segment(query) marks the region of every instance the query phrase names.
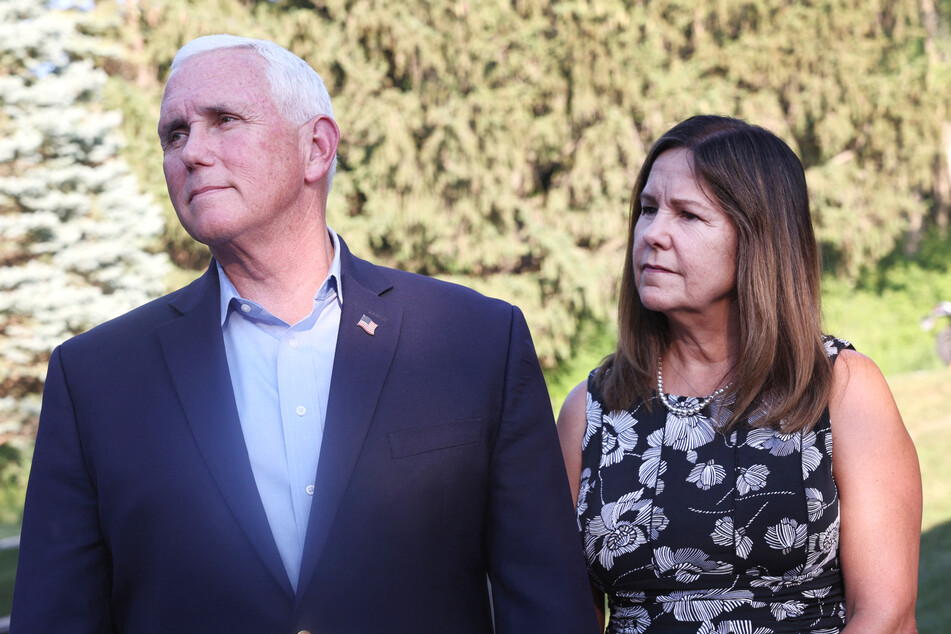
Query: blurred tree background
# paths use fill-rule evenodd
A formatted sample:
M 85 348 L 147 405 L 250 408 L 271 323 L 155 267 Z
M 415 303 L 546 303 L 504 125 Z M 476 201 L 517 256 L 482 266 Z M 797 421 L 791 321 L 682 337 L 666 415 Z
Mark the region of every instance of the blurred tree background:
M 0 522 L 15 520 L 18 508 L 5 503 L 8 497 L 20 498 L 47 364 L 52 348 L 69 336 L 137 306 L 165 290 L 171 263 L 160 247 L 164 226 L 162 209 L 143 193 L 120 151 L 125 138 L 119 128 L 123 113 L 103 105 L 103 91 L 110 77 L 98 65 L 101 60 L 121 54 L 120 49 L 99 33 L 99 21 L 88 11 L 53 11 L 32 0 L 1 0 L 0 5 L 0 319 L 0 501 Z
M 301 55 L 323 76 L 332 94 L 343 142 L 327 219 L 357 254 L 383 264 L 455 281 L 521 305 L 527 315 L 556 404 L 613 345 L 614 296 L 623 254 L 630 188 L 649 145 L 676 121 L 698 113 L 728 114 L 765 126 L 789 142 L 805 164 L 825 267 L 824 306 L 827 330 L 850 338 L 899 379 L 899 402 L 921 403 L 915 386 L 928 384 L 931 397 L 948 392 L 946 374 L 932 374 L 924 384 L 910 372 L 939 367 L 927 334 L 916 323 L 938 300 L 951 300 L 949 217 L 951 213 L 951 0 L 0 0 L 0 534 L 16 532 L 46 363 L 57 343 L 197 276 L 209 260 L 206 251 L 183 233 L 167 200 L 155 130 L 164 80 L 176 49 L 195 36 L 224 32 L 271 39 Z M 923 604 L 941 606 L 951 554 L 951 491 L 937 504 L 926 499 L 926 528 L 945 523 L 927 535 L 935 580 L 923 573 Z M 923 465 L 945 465 L 948 447 L 927 439 L 949 437 L 951 418 L 929 423 L 944 408 L 934 405 L 916 429 Z M 951 613 L 929 610 L 936 633 Z
M 323 75 L 332 94 L 342 135 L 340 170 L 329 206 L 329 221 L 360 255 L 400 268 L 454 280 L 520 304 L 528 315 L 544 367 L 551 369 L 572 356 L 587 325 L 611 321 L 631 186 L 649 143 L 672 124 L 700 111 L 736 115 L 770 128 L 790 143 L 806 164 L 827 272 L 853 285 L 895 251 L 914 256 L 931 230 L 947 228 L 951 198 L 949 174 L 951 67 L 946 21 L 931 0 L 730 1 L 518 0 L 472 2 L 457 0 L 209 0 L 102 0 L 96 4 L 100 37 L 121 53 L 99 56 L 99 65 L 111 75 L 106 105 L 122 111 L 127 158 L 145 189 L 165 205 L 164 250 L 186 271 L 204 266 L 207 256 L 180 231 L 165 197 L 154 130 L 164 77 L 177 47 L 197 35 L 224 31 L 272 39 L 301 55 Z
M 788 141 L 806 166 L 829 286 L 861 311 L 863 293 L 880 296 L 913 283 L 924 289 L 913 303 L 896 298 L 896 329 L 915 333 L 917 320 L 937 299 L 951 299 L 947 259 L 951 185 L 951 47 L 946 0 L 96 0 L 0 0 L 0 477 L 17 482 L 34 427 L 48 352 L 60 340 L 200 274 L 209 256 L 183 233 L 167 200 L 155 130 L 164 79 L 177 48 L 198 35 L 226 32 L 271 39 L 299 54 L 321 73 L 331 91 L 341 132 L 340 165 L 329 205 L 329 223 L 346 238 L 354 252 L 377 262 L 462 283 L 521 305 L 530 321 L 541 361 L 557 385 L 560 373 L 576 383 L 610 346 L 616 284 L 622 259 L 630 189 L 649 144 L 664 130 L 689 115 L 708 112 L 738 116 L 767 127 Z M 883 362 L 886 371 L 907 371 L 936 363 L 926 354 Z M 834 327 L 851 308 L 841 302 L 827 316 Z

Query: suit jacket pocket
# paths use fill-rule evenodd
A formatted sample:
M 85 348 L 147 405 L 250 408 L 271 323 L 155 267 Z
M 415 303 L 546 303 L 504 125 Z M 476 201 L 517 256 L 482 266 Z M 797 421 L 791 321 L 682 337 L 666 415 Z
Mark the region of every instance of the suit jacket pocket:
M 412 428 L 393 432 L 388 434 L 392 458 L 399 458 L 454 447 L 479 443 L 481 439 L 482 428 L 481 419 L 469 419 L 438 425 Z

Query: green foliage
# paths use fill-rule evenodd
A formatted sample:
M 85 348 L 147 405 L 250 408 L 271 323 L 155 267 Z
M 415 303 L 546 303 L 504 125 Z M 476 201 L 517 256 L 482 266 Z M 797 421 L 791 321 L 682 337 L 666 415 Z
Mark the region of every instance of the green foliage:
M 617 331 L 616 326 L 591 321 L 583 326 L 572 355 L 560 363 L 556 368 L 545 371 L 545 378 L 556 417 L 569 392 L 582 381 L 586 381 L 588 374 L 601 363 L 605 356 L 614 352 L 617 342 Z
M 5 550 L 0 552 L 0 613 L 7 615 L 10 613 L 12 605 L 12 593 L 18 555 L 18 550 Z
M 19 526 L 22 516 L 26 488 L 32 454 L 32 441 L 17 439 L 0 445 L 0 538 L 15 534 L 19 531 L 8 531 L 2 527 Z
M 907 256 L 896 250 L 872 269 L 866 269 L 855 284 L 828 276 L 823 280 L 823 312 L 826 331 L 851 340 L 860 351 L 872 357 L 888 375 L 937 368 L 942 365 L 934 347 L 937 331 L 948 326 L 947 320 L 939 321 L 935 330 L 923 330 L 919 322 L 941 301 L 951 301 L 951 266 L 948 256 L 951 239 L 933 230 L 924 239 L 917 255 Z
M 942 281 L 921 273 L 920 269 L 910 268 L 906 280 L 916 292 L 896 289 L 887 289 L 880 292 L 851 288 L 847 283 L 827 277 L 824 281 L 823 294 L 823 317 L 826 331 L 851 341 L 859 351 L 871 357 L 886 374 L 892 374 L 940 367 L 940 362 L 934 349 L 935 333 L 922 331 L 918 322 L 930 311 L 941 296 L 940 288 L 951 282 L 951 277 Z
M 32 443 L 18 439 L 11 442 L 0 444 L 0 540 L 7 538 L 15 538 L 20 532 L 20 525 L 22 518 L 27 479 L 32 452 Z M 13 548 L 0 549 L 0 616 L 10 614 L 14 581 L 19 549 Z
M 923 236 L 915 253 L 909 255 L 902 250 L 897 249 L 881 260 L 874 266 L 866 268 L 857 281 L 858 288 L 881 290 L 887 288 L 901 288 L 905 286 L 896 278 L 897 272 L 909 267 L 919 268 L 924 273 L 944 274 L 951 270 L 951 234 L 946 230 L 936 229 Z
M 948 203 L 940 197 L 948 174 L 940 138 L 947 111 L 947 43 L 940 28 L 929 27 L 915 0 L 788 3 L 783 0 L 725 1 L 530 0 L 482 2 L 377 0 L 243 1 L 140 0 L 136 3 L 101 3 L 100 9 L 121 16 L 121 27 L 111 36 L 129 53 L 123 63 L 113 63 L 118 84 L 109 92 L 111 102 L 125 110 L 130 159 L 152 192 L 162 192 L 159 149 L 153 133 L 161 84 L 176 48 L 197 35 L 224 31 L 272 39 L 298 53 L 322 73 L 331 91 L 342 135 L 340 168 L 329 206 L 329 221 L 359 253 L 392 266 L 458 281 L 523 306 L 547 368 L 570 355 L 587 320 L 609 321 L 624 241 L 629 190 L 649 144 L 672 123 L 699 112 L 731 113 L 769 127 L 788 140 L 804 159 L 813 193 L 818 233 L 831 267 L 850 278 L 891 251 L 907 232 L 917 231 Z M 204 249 L 192 248 L 166 205 L 168 250 L 181 266 L 201 266 L 207 259 Z

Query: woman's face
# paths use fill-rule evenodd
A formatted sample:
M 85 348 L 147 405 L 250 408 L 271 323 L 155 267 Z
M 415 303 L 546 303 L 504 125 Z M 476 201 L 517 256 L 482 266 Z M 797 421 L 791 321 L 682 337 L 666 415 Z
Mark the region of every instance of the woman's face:
M 635 224 L 633 255 L 635 283 L 642 303 L 647 309 L 664 313 L 669 317 L 692 314 L 712 316 L 723 310 L 728 312 L 734 300 L 736 283 L 736 232 L 726 213 L 704 193 L 694 174 L 692 152 L 678 147 L 664 152 L 654 162 L 640 200 L 642 211 Z

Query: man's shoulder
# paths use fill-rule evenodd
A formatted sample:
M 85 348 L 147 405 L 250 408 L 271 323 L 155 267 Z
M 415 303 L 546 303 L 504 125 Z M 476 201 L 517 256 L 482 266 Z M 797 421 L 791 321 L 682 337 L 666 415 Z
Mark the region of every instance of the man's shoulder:
M 189 284 L 167 294 L 154 299 L 123 314 L 119 315 L 69 339 L 62 345 L 68 347 L 85 347 L 120 346 L 130 339 L 140 338 L 163 323 L 181 315 L 180 311 L 173 307 L 184 298 L 196 292 L 195 287 L 203 281 L 199 278 Z
M 374 263 L 352 254 L 342 236 L 338 235 L 339 243 L 342 249 L 342 268 L 344 274 L 349 274 L 359 284 L 368 290 L 397 303 L 414 305 L 421 301 L 445 304 L 448 308 L 457 305 L 461 308 L 478 308 L 511 312 L 512 305 L 500 299 L 487 296 L 465 285 Z M 347 290 L 344 284 L 343 293 L 346 302 Z
M 380 275 L 388 280 L 390 286 L 381 295 L 388 300 L 401 305 L 405 308 L 411 308 L 452 313 L 464 312 L 510 314 L 514 307 L 509 302 L 485 295 L 470 287 L 456 282 L 435 278 L 420 274 L 378 265 L 372 265 Z
M 500 299 L 488 296 L 466 285 L 456 282 L 391 268 L 379 267 L 389 276 L 393 279 L 394 289 L 418 292 L 440 296 L 452 299 L 479 303 L 496 304 L 508 306 L 508 303 Z

